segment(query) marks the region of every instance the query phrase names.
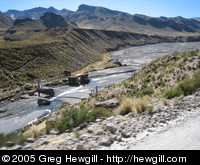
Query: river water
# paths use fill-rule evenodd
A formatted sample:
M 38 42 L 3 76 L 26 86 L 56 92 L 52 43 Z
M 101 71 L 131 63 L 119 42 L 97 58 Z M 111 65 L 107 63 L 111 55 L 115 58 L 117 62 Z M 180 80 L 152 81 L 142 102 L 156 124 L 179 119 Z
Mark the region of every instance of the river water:
M 110 53 L 113 58 L 119 60 L 122 64 L 126 64 L 127 66 L 120 67 L 107 69 L 99 71 L 90 72 L 89 76 L 91 80 L 89 84 L 84 86 L 81 85 L 76 87 L 64 86 L 55 88 L 55 97 L 51 98 L 51 105 L 43 107 L 38 107 L 36 104 L 36 100 L 30 100 L 35 102 L 33 107 L 22 112 L 16 115 L 9 116 L 4 118 L 0 119 L 0 133 L 5 133 L 5 134 L 13 132 L 17 132 L 26 125 L 43 117 L 56 110 L 61 106 L 64 101 L 71 104 L 80 102 L 83 99 L 87 98 L 92 91 L 96 91 L 96 87 L 98 87 L 98 90 L 111 85 L 119 83 L 131 77 L 134 72 L 140 69 L 149 63 L 154 59 L 164 55 L 173 53 L 175 51 L 181 51 L 194 50 L 200 48 L 200 42 L 193 42 L 189 43 L 166 43 L 150 45 L 141 46 L 128 48 L 116 51 Z M 7 105 L 7 109 L 12 108 L 14 107 Z

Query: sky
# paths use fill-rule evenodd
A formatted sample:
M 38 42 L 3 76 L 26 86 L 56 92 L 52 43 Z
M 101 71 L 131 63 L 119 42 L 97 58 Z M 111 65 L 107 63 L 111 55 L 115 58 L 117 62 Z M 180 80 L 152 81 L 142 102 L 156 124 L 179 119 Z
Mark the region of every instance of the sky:
M 95 6 L 100 6 L 115 10 L 126 12 L 132 14 L 141 14 L 156 17 L 164 16 L 168 17 L 172 17 L 181 16 L 186 18 L 199 17 L 200 17 L 200 0 L 0 0 L 0 10 L 1 12 L 5 12 L 10 9 L 22 10 L 29 9 L 36 7 L 44 7 L 48 8 L 48 7 L 52 6 L 59 10 L 64 8 L 69 10 L 76 11 L 77 10 L 79 5 L 84 4 Z

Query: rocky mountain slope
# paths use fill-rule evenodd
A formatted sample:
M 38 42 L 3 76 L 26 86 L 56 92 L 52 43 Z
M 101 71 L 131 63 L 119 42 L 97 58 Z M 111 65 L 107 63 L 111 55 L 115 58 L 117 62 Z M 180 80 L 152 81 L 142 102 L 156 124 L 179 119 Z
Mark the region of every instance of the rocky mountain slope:
M 43 15 L 48 12 L 52 12 L 56 14 L 58 14 L 65 17 L 66 16 L 69 14 L 74 13 L 71 11 L 66 9 L 58 10 L 52 7 L 46 8 L 40 7 L 36 7 L 38 8 L 35 8 L 27 10 L 22 11 L 14 10 L 8 10 L 8 11 L 4 13 L 6 15 L 14 20 L 16 19 L 29 18 L 34 19 L 38 19 Z
M 77 11 L 73 13 L 72 13 L 68 16 L 66 18 L 76 23 L 81 27 L 89 28 L 102 29 L 113 30 L 122 31 L 141 32 L 150 33 L 154 31 L 157 32 L 161 32 L 165 34 L 167 31 L 176 32 L 194 32 L 199 31 L 200 23 L 200 22 L 197 21 L 193 19 L 187 19 L 180 17 L 171 18 L 161 17 L 158 18 L 150 17 L 143 15 L 132 15 L 123 12 L 110 10 L 106 8 L 100 7 L 96 7 L 85 5 L 81 5 Z
M 11 27 L 13 23 L 11 19 L 2 13 L 0 11 L 0 30 L 4 30 L 10 28 Z
M 80 5 L 77 11 L 74 12 L 64 9 L 60 11 L 52 7 L 46 9 L 41 7 L 23 11 L 10 10 L 4 14 L 8 16 L 13 19 L 29 18 L 34 19 L 39 19 L 44 13 L 48 12 L 52 12 L 59 15 L 63 16 L 67 20 L 75 23 L 79 26 L 83 28 L 108 30 L 121 31 L 133 32 L 150 34 L 171 35 L 178 34 L 199 32 L 200 22 L 195 19 L 187 19 L 180 17 L 171 18 L 161 17 L 155 18 L 157 17 L 151 17 L 143 15 L 132 15 L 124 12 L 112 10 L 103 7 L 99 7 L 84 5 Z
M 13 24 L 13 26 L 8 30 L 11 31 L 22 31 L 39 30 L 44 30 L 48 28 L 63 28 L 72 27 L 76 27 L 76 25 L 68 21 L 64 21 L 66 20 L 61 16 L 51 12 L 48 12 L 43 15 L 38 19 L 25 18 L 21 19 L 16 19 Z

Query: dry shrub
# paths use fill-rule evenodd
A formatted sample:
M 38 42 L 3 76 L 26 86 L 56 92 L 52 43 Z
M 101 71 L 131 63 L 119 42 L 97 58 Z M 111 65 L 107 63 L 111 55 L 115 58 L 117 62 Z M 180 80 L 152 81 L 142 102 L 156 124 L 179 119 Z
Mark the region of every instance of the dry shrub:
M 144 112 L 146 110 L 147 102 L 145 99 L 141 98 L 132 99 L 130 98 L 126 98 L 121 104 L 114 112 L 115 114 L 120 115 L 125 115 L 131 112 L 136 113 L 134 114 L 138 114 Z
M 133 105 L 133 100 L 129 98 L 126 98 L 121 104 L 114 112 L 115 114 L 120 115 L 125 115 L 131 112 L 132 112 L 132 110 L 134 103 Z
M 147 104 L 146 100 L 142 99 L 143 98 L 138 98 L 134 100 L 134 103 L 133 112 L 137 114 L 144 112 L 146 109 Z

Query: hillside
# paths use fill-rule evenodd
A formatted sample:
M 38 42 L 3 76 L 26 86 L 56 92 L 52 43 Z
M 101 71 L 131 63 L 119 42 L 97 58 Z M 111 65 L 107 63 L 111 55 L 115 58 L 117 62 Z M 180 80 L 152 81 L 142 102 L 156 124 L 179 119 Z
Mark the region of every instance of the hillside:
M 151 36 L 140 34 L 123 32 L 107 31 L 92 30 L 80 29 L 51 29 L 47 30 L 38 32 L 30 31 L 22 33 L 24 36 L 17 41 L 12 41 L 12 39 L 9 41 L 1 41 L 0 50 L 0 56 L 2 60 L 0 61 L 1 71 L 1 88 L 9 87 L 10 86 L 15 85 L 23 81 L 28 82 L 32 82 L 36 79 L 49 79 L 61 76 L 63 75 L 63 71 L 66 70 L 74 71 L 83 67 L 91 63 L 101 59 L 103 53 L 109 51 L 118 49 L 120 46 L 135 45 L 141 45 L 153 43 L 164 42 L 172 42 L 177 40 L 177 38 L 164 37 L 158 36 Z M 9 35 L 11 39 L 13 34 L 15 37 L 15 33 Z M 30 33 L 32 33 L 32 37 L 30 37 Z M 196 39 L 192 37 L 194 40 Z
M 28 126 L 24 128 L 20 135 L 14 138 L 24 144 L 1 148 L 4 149 L 13 149 L 17 147 L 20 150 L 39 149 L 43 150 L 50 149 L 56 150 L 60 149 L 67 150 L 79 150 L 102 149 L 106 150 L 111 149 L 131 149 L 135 147 L 135 144 L 143 142 L 144 138 L 151 136 L 155 138 L 155 134 L 158 135 L 172 127 L 177 128 L 177 125 L 182 125 L 187 121 L 193 122 L 195 115 L 199 120 L 200 83 L 200 50 L 184 52 L 176 52 L 172 54 L 164 56 L 153 61 L 126 81 L 114 86 L 103 90 L 78 104 L 70 106 L 66 104 L 61 107 L 58 111 L 43 119 L 34 123 L 32 126 Z M 181 141 L 178 146 L 175 140 L 169 148 L 183 148 L 184 146 L 195 149 L 198 149 L 197 143 L 199 143 L 195 129 L 183 127 L 193 133 L 193 137 L 196 141 L 192 139 Z M 164 99 L 163 96 L 165 90 L 176 88 L 181 83 L 183 90 L 180 97 L 172 99 Z M 120 105 L 116 104 L 114 108 L 109 107 L 97 107 L 97 104 L 93 104 L 95 99 L 98 101 L 107 100 L 111 98 L 119 98 Z M 165 145 L 166 139 L 159 139 L 163 143 L 161 146 Z M 189 136 L 188 132 L 183 132 L 184 137 Z M 25 135 L 26 141 L 21 137 Z M 2 140 L 4 145 L 7 142 Z M 183 93 L 189 91 L 192 93 Z M 194 91 L 192 87 L 196 87 Z M 169 144 L 171 140 L 167 140 Z M 149 90 L 150 87 L 154 90 Z
M 0 11 L 0 30 L 4 30 L 10 28 L 12 25 L 13 24 L 11 19 L 2 13 Z
M 200 60 L 200 53 L 199 49 L 194 51 L 182 52 L 183 53 L 176 52 L 170 55 L 166 55 L 155 60 L 138 72 L 134 74 L 135 75 L 122 83 L 109 88 L 104 90 L 97 95 L 93 100 L 94 102 L 103 101 L 107 100 L 111 98 L 118 98 L 120 99 L 128 97 L 128 98 L 141 97 L 149 96 L 153 98 L 171 98 L 179 96 L 184 95 L 192 94 L 194 82 L 190 80 L 197 71 L 196 79 L 197 78 L 199 79 Z M 199 80 L 197 85 L 199 86 Z

